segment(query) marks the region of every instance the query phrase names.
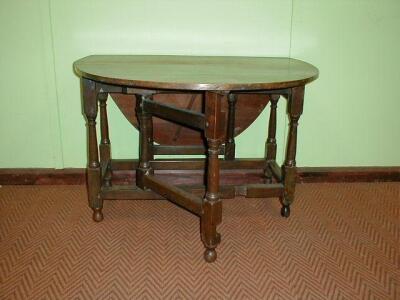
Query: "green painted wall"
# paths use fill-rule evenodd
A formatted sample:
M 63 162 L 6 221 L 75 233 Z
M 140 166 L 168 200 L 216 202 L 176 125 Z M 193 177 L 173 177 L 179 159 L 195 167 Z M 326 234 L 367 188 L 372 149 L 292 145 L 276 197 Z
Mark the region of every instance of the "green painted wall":
M 0 118 L 0 135 L 3 142 L 0 148 L 0 167 L 84 167 L 86 158 L 85 125 L 81 111 L 79 81 L 72 71 L 72 62 L 89 54 L 165 54 L 212 55 L 290 56 L 308 61 L 318 66 L 322 74 L 317 81 L 308 86 L 304 113 L 299 129 L 298 166 L 311 166 L 400 165 L 400 120 L 397 116 L 400 109 L 400 97 L 395 94 L 400 83 L 400 64 L 396 59 L 396 54 L 400 53 L 400 0 L 343 0 L 331 1 L 309 0 L 205 0 L 201 1 L 179 0 L 164 1 L 128 0 L 78 0 L 0 0 L 0 87 L 2 91 Z M 137 133 L 121 115 L 117 108 L 110 102 L 110 129 L 114 157 L 137 157 Z M 240 157 L 262 156 L 267 120 L 265 111 L 246 133 L 238 137 L 238 153 Z M 280 143 L 279 159 L 282 159 L 287 120 L 283 100 L 280 104 L 278 136 Z

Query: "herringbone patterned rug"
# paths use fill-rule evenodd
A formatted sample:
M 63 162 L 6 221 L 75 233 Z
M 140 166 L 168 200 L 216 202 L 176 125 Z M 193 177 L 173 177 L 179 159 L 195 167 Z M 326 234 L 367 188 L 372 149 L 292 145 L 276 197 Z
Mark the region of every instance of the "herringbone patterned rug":
M 308 184 L 298 185 L 296 202 L 289 219 L 280 218 L 278 199 L 246 199 L 224 200 L 223 222 L 219 229 L 223 238 L 218 250 L 218 261 L 209 265 L 202 260 L 203 246 L 200 241 L 198 218 L 166 201 L 110 201 L 105 204 L 105 220 L 98 224 L 91 221 L 91 215 L 86 203 L 85 188 L 81 186 L 3 186 L 0 190 L 0 299 L 400 299 L 400 183 L 360 183 L 356 184 Z

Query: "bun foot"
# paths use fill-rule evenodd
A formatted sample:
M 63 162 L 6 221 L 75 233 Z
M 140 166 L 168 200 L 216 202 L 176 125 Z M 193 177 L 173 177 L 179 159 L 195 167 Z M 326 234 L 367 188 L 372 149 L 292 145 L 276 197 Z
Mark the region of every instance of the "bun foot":
M 287 218 L 290 216 L 290 206 L 286 205 L 283 205 L 281 209 L 281 216 Z
M 95 222 L 99 222 L 103 220 L 104 217 L 103 216 L 102 209 L 100 208 L 97 208 L 93 209 L 93 219 Z
M 204 253 L 204 258 L 206 262 L 210 263 L 214 262 L 217 258 L 217 253 L 215 249 L 206 249 Z

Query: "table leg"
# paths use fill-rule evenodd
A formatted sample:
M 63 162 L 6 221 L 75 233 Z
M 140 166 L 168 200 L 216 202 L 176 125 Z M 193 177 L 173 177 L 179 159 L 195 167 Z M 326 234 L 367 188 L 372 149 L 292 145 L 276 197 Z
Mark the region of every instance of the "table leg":
M 225 160 L 234 160 L 235 158 L 235 143 L 234 139 L 235 119 L 235 108 L 237 100 L 237 95 L 232 93 L 228 95 L 228 116 L 227 131 L 227 135 L 225 143 L 225 151 L 224 156 Z
M 83 78 L 81 82 L 82 84 L 83 99 L 84 105 L 84 112 L 87 120 L 88 140 L 88 155 L 87 178 L 89 205 L 93 210 L 93 221 L 99 222 L 103 220 L 102 208 L 103 206 L 103 201 L 100 196 L 101 182 L 101 173 L 98 152 L 96 129 L 96 119 L 98 110 L 97 105 L 97 96 L 96 85 L 93 81 Z
M 289 97 L 288 104 L 288 110 L 290 121 L 288 136 L 288 140 L 285 160 L 283 168 L 283 180 L 285 189 L 284 196 L 281 200 L 282 204 L 281 215 L 284 217 L 289 217 L 290 213 L 290 206 L 294 199 L 297 169 L 296 167 L 296 163 L 297 131 L 298 121 L 301 115 L 303 110 L 304 90 L 304 86 L 299 87 L 291 88 L 291 93 Z
M 100 123 L 101 139 L 99 147 L 100 153 L 100 160 L 101 164 L 107 168 L 106 172 L 104 176 L 104 186 L 111 186 L 112 172 L 110 163 L 111 155 L 111 146 L 109 136 L 109 130 L 107 112 L 107 103 L 108 93 L 99 93 L 98 97 L 99 101 L 100 111 Z
M 150 166 L 150 161 L 152 158 L 153 130 L 152 115 L 143 109 L 143 102 L 146 98 L 146 96 L 140 95 L 139 98 L 138 105 L 136 110 L 139 123 L 139 165 L 136 171 L 136 185 L 142 189 L 146 189 L 144 184 L 143 177 L 148 174 L 153 174 L 153 170 Z
M 268 136 L 265 145 L 265 158 L 267 161 L 272 160 L 276 161 L 276 152 L 277 148 L 276 139 L 276 117 L 277 105 L 280 95 L 271 94 L 270 97 L 270 106 L 271 104 L 268 131 Z M 267 183 L 272 183 L 272 174 L 270 169 L 267 166 L 264 170 L 264 175 Z
M 222 219 L 222 203 L 219 196 L 219 166 L 218 153 L 224 137 L 224 130 L 222 124 L 224 119 L 221 110 L 221 103 L 223 95 L 212 92 L 205 92 L 205 109 L 206 123 L 205 136 L 207 140 L 208 151 L 207 166 L 207 184 L 205 197 L 203 200 L 203 213 L 201 217 L 201 237 L 206 249 L 204 255 L 205 260 L 208 262 L 213 262 L 217 259 L 217 254 L 215 249 L 220 242 L 221 238 L 220 234 L 217 231 L 217 225 L 221 223 Z
M 148 152 L 147 156 L 149 160 L 154 160 L 154 153 L 153 149 L 154 143 L 153 124 L 153 119 L 151 114 L 147 121 L 147 126 L 148 130 L 147 137 L 147 144 L 148 142 L 147 151 Z M 153 95 L 149 95 L 148 98 L 153 101 Z

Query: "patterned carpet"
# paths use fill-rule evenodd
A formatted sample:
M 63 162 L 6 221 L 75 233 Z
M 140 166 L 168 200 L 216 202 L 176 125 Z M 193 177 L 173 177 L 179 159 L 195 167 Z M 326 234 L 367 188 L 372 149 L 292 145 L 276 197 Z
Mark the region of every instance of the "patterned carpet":
M 278 199 L 244 199 L 224 200 L 223 224 L 218 228 L 222 235 L 222 242 L 218 249 L 218 261 L 213 264 L 204 263 L 203 246 L 200 240 L 198 218 L 166 201 L 110 201 L 105 204 L 105 220 L 97 225 L 91 221 L 91 215 L 86 203 L 85 186 L 3 186 L 0 190 L 0 299 L 388 299 L 400 299 L 400 183 L 353 183 L 349 184 L 298 184 L 296 201 L 289 219 L 280 218 Z

